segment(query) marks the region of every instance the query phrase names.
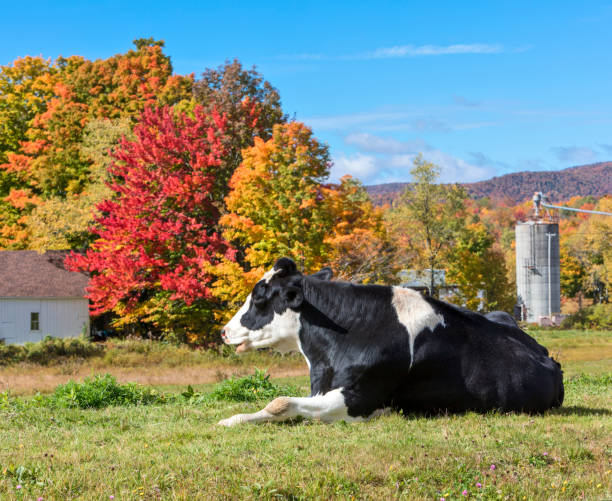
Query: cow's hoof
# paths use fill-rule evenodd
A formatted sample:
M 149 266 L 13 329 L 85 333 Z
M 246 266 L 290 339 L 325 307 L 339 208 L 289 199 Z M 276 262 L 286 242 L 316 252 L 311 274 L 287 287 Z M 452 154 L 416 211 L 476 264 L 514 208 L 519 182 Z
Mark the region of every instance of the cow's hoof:
M 219 425 L 229 427 L 234 426 L 243 422 L 242 415 L 234 415 L 234 416 L 222 420 L 217 423 Z

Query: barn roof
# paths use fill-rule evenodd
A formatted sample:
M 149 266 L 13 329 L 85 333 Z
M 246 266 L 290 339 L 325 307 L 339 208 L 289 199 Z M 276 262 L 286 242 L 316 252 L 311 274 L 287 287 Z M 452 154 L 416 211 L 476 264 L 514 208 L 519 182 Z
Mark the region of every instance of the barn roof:
M 87 275 L 81 273 L 68 271 L 64 267 L 64 258 L 70 251 L 48 251 L 43 254 L 33 251 L 0 251 L 0 297 L 84 297 L 86 288 L 89 279 Z

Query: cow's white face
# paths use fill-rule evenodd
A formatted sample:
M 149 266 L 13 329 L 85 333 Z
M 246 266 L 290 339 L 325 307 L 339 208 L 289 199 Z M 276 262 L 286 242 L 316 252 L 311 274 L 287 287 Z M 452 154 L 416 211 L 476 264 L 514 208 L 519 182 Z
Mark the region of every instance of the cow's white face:
M 303 301 L 302 282 L 303 277 L 292 260 L 285 258 L 280 258 L 255 286 L 245 303 L 232 319 L 226 324 L 222 331 L 222 336 L 226 344 L 233 345 L 238 345 L 237 353 L 249 351 L 260 348 L 269 347 L 283 353 L 291 351 L 301 351 L 299 336 L 300 326 L 300 309 Z M 319 279 L 329 280 L 333 274 L 329 268 L 325 268 L 312 276 Z
M 293 261 L 283 258 L 276 263 L 273 269 L 267 272 L 262 279 L 258 282 L 242 307 L 223 329 L 222 334 L 225 344 L 238 345 L 237 352 L 244 352 L 259 348 L 270 347 L 283 353 L 291 351 L 300 351 L 299 339 L 300 319 L 299 307 L 303 299 L 301 288 L 301 275 L 297 270 Z

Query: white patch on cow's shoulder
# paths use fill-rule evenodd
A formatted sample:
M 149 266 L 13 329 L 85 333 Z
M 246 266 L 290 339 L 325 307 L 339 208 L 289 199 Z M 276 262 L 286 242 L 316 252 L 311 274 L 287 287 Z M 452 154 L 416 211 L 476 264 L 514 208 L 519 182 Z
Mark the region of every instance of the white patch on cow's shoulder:
M 438 324 L 445 325 L 444 319 L 441 314 L 437 314 L 429 303 L 418 292 L 411 289 L 399 287 L 393 287 L 393 293 L 392 304 L 395 309 L 400 322 L 406 327 L 410 338 L 410 343 L 411 367 L 414 359 L 414 342 L 416 338 L 424 329 L 429 328 L 432 332 Z

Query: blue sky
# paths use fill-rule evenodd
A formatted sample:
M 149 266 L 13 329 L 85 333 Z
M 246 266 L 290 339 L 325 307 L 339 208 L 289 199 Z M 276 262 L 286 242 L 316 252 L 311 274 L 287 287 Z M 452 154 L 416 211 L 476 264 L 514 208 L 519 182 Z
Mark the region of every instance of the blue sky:
M 328 143 L 334 160 L 333 179 L 349 172 L 367 184 L 408 180 L 414 154 L 420 153 L 442 167 L 443 181 L 473 181 L 520 170 L 555 170 L 574 165 L 612 159 L 612 2 L 521 1 L 503 2 L 328 2 L 195 2 L 56 1 L 13 2 L 3 5 L 4 24 L 0 33 L 0 64 L 7 64 L 19 56 L 43 54 L 46 58 L 76 54 L 95 59 L 126 51 L 136 37 L 164 39 L 176 73 L 200 73 L 207 67 L 215 67 L 236 56 L 246 66 L 254 65 L 279 90 L 285 111 L 312 126 L 316 137 Z

